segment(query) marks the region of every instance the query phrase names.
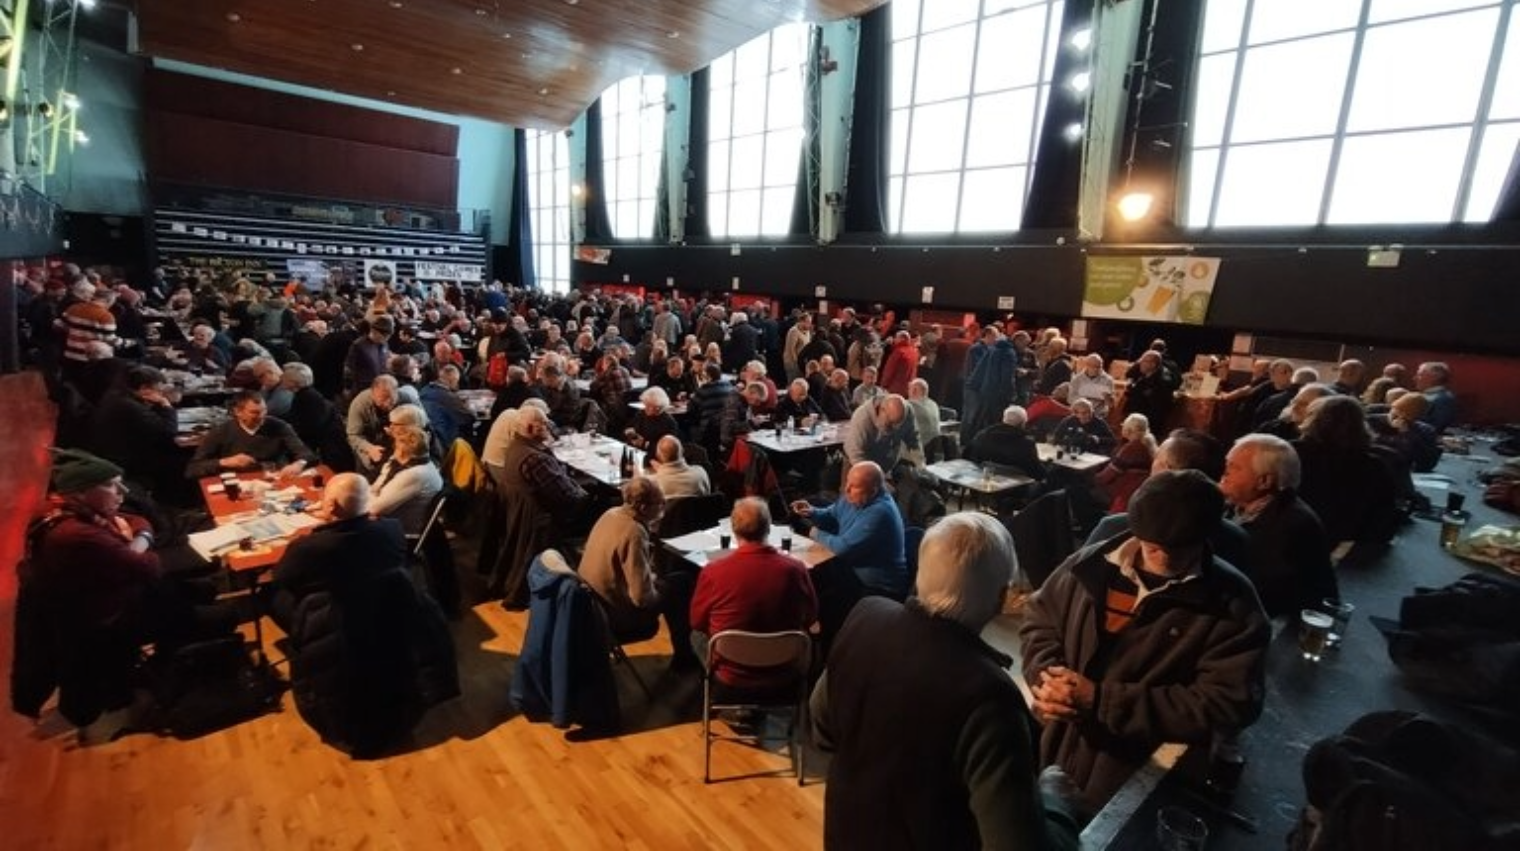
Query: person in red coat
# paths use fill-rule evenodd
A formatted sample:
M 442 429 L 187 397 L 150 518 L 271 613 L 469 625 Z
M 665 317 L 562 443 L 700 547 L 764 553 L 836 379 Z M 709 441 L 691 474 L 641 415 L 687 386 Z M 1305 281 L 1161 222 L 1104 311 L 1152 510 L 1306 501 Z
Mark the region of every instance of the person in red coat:
M 762 633 L 809 629 L 817 619 L 818 600 L 808 572 L 803 563 L 767 544 L 772 518 L 764 499 L 751 497 L 738 501 L 732 513 L 732 531 L 737 543 L 732 553 L 707 565 L 699 576 L 690 609 L 693 646 L 698 657 L 706 663 L 708 639 L 725 630 L 741 630 Z M 764 685 L 765 674 L 721 661 L 716 667 L 716 676 L 721 683 L 738 687 Z
M 901 331 L 896 334 L 895 342 L 880 371 L 880 384 L 889 393 L 907 397 L 909 384 L 916 378 L 920 357 L 920 352 L 910 333 L 906 331 Z

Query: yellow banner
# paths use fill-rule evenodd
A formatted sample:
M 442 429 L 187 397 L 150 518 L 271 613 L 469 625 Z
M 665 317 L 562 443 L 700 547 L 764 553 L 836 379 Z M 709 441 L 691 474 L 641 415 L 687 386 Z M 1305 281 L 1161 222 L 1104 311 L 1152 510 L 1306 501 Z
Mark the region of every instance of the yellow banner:
M 1087 317 L 1202 325 L 1206 321 L 1209 304 L 1220 263 L 1220 259 L 1188 256 L 1088 256 L 1082 316 Z

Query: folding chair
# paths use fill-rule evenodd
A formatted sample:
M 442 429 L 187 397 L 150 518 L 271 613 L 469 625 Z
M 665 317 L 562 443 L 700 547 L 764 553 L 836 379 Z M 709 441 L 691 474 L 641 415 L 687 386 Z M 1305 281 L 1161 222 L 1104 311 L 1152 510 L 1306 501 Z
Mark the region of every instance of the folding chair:
M 809 636 L 800 630 L 765 633 L 726 629 L 710 638 L 704 670 L 703 701 L 704 783 L 711 783 L 711 755 L 714 742 L 725 741 L 761 747 L 765 740 L 785 736 L 799 787 L 805 782 L 805 744 L 798 730 L 807 709 L 808 683 L 812 644 Z M 766 733 L 763 727 L 754 735 L 721 735 L 713 733 L 711 715 L 724 711 L 769 713 L 786 711 L 790 713 L 784 735 Z M 774 671 L 774 680 L 758 688 L 730 686 L 719 681 L 715 674 L 718 663 Z
M 647 632 L 643 630 L 620 633 L 613 627 L 611 619 L 611 606 L 604 597 L 582 579 L 579 583 L 590 596 L 598 611 L 610 656 L 615 664 L 626 666 L 628 670 L 649 701 L 654 701 L 653 693 L 623 647 L 623 644 L 646 641 L 658 634 L 658 617 L 650 626 Z

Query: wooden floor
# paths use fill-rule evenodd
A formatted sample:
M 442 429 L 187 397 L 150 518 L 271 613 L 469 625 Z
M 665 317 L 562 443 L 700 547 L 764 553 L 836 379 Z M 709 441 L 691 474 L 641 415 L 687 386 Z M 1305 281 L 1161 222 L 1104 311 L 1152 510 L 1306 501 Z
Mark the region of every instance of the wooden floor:
M 672 680 L 663 672 L 670 642 L 663 636 L 629 650 L 660 702 L 650 707 L 621 667 L 616 671 L 631 734 L 578 743 L 550 725 L 529 723 L 512 710 L 506 697 L 526 618 L 488 603 L 455 625 L 465 694 L 430 713 L 418 732 L 418 749 L 386 759 L 359 763 L 321 743 L 288 702 L 285 710 L 190 742 L 138 733 L 104 746 L 78 747 L 71 728 L 51 709 L 36 723 L 6 710 L 0 717 L 0 847 L 8 849 L 446 849 L 816 849 L 821 843 L 824 785 L 819 781 L 800 787 L 784 773 L 703 785 L 698 679 Z M 8 413 L 0 437 L 0 496 L 37 499 L 38 451 L 48 441 L 34 423 L 15 431 L 18 395 L 39 409 L 40 385 L 13 383 L 0 389 Z M 716 776 L 740 776 L 788 767 L 784 750 L 771 753 L 722 743 L 713 749 Z M 14 603 L 13 552 L 0 556 L 0 661 L 9 677 Z M 16 543 L 29 509 L 7 503 L 0 521 L 0 551 Z

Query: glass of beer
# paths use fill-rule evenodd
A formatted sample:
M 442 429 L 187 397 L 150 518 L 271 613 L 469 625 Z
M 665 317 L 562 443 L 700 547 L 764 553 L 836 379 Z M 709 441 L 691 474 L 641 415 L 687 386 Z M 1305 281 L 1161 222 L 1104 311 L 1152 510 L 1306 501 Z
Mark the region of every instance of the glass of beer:
M 1300 650 L 1304 659 L 1314 663 L 1320 661 L 1328 644 L 1330 633 L 1334 620 L 1331 616 L 1317 610 L 1305 609 L 1300 612 L 1301 624 L 1299 639 Z

